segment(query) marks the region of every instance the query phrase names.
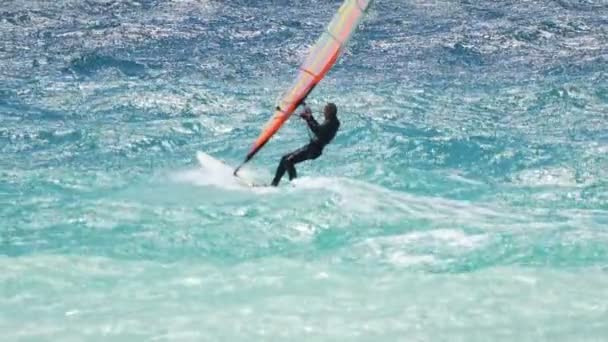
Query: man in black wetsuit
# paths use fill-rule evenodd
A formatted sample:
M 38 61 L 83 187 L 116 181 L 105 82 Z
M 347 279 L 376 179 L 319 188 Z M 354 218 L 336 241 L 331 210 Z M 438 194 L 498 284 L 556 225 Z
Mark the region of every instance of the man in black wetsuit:
M 328 103 L 324 109 L 325 120 L 321 125 L 316 121 L 312 115 L 310 108 L 306 107 L 303 113 L 299 116 L 304 119 L 308 125 L 314 136 L 308 144 L 282 157 L 271 185 L 276 187 L 287 170 L 289 176 L 289 180 L 296 178 L 297 174 L 294 165 L 307 160 L 313 160 L 319 157 L 322 153 L 324 147 L 331 142 L 339 128 L 340 123 L 337 117 L 337 109 L 336 105 L 332 103 Z

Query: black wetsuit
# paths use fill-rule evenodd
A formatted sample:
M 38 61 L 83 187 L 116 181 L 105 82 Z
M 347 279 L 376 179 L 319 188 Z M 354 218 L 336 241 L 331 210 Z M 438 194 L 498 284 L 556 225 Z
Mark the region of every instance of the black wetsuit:
M 287 170 L 290 181 L 298 176 L 297 175 L 294 165 L 307 160 L 313 160 L 317 158 L 322 154 L 323 148 L 333 140 L 339 128 L 340 124 L 339 119 L 327 120 L 321 124 L 320 124 L 311 116 L 305 119 L 310 129 L 314 134 L 314 136 L 308 144 L 282 157 L 274 178 L 271 184 L 276 187 Z

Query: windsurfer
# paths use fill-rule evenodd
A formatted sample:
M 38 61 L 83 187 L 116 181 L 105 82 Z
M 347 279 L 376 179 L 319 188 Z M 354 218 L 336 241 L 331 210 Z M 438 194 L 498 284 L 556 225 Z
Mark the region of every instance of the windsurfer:
M 331 142 L 339 129 L 340 123 L 337 117 L 337 109 L 336 105 L 332 103 L 328 103 L 324 109 L 324 115 L 325 119 L 323 123 L 319 124 L 312 115 L 312 112 L 308 106 L 305 106 L 304 112 L 300 113 L 300 117 L 305 120 L 308 126 L 314 135 L 308 144 L 282 157 L 279 164 L 274 178 L 271 185 L 276 187 L 287 170 L 290 181 L 297 177 L 295 164 L 308 160 L 314 160 L 320 156 L 325 146 Z

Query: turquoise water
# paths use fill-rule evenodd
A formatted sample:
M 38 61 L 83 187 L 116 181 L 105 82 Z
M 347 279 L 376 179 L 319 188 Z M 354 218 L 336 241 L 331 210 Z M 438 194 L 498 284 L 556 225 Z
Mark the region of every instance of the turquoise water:
M 348 341 L 604 341 L 608 339 L 608 22 L 607 1 L 376 1 L 343 57 L 308 100 L 317 117 L 328 100 L 337 103 L 342 129 L 318 160 L 298 165 L 299 178 L 276 189 L 240 187 L 222 168 L 240 163 L 311 45 L 339 6 L 341 1 L 211 1 L 63 0 L 54 2 L 6 0 L 0 6 L 0 333 L 3 341 L 234 341 L 249 340 Z M 269 183 L 281 155 L 308 142 L 304 124 L 294 116 L 244 170 L 248 176 Z

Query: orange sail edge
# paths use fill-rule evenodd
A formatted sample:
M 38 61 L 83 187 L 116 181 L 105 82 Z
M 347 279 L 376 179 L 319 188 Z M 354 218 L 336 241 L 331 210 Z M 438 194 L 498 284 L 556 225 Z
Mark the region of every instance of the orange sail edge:
M 236 176 L 241 167 L 252 159 L 255 154 L 262 148 L 290 117 L 301 103 L 303 103 L 307 96 L 317 84 L 313 84 L 307 92 L 305 96 L 295 102 L 289 103 L 286 108 L 277 108 L 271 120 L 266 125 L 252 145 L 243 162 L 234 170 L 233 175 Z
M 254 142 L 249 152 L 246 157 L 246 161 L 250 160 L 270 139 L 281 127 L 289 118 L 295 111 L 297 107 L 303 100 L 303 99 L 296 103 L 292 103 L 287 106 L 287 108 L 281 109 L 277 109 L 274 114 L 272 119 L 268 123 Z
M 261 149 L 279 129 L 288 118 L 292 114 L 288 111 L 284 112 L 277 110 L 274 115 L 273 118 L 267 126 L 262 131 L 259 136 L 254 142 L 248 154 L 247 155 L 247 159 L 251 159 L 255 153 Z

